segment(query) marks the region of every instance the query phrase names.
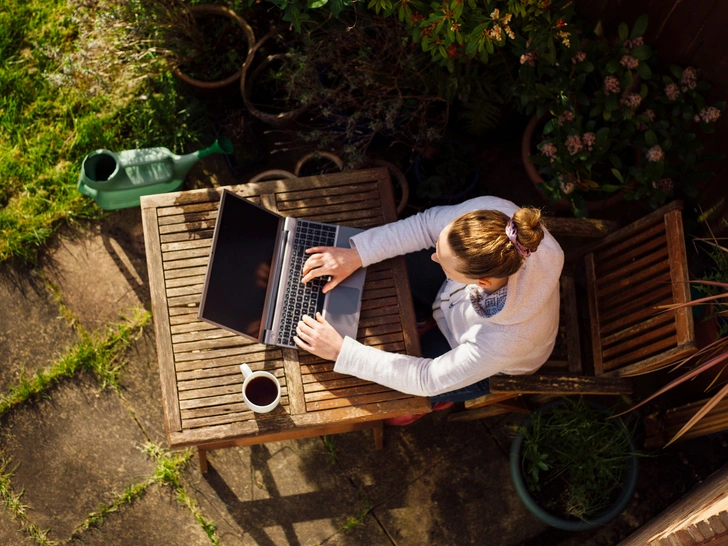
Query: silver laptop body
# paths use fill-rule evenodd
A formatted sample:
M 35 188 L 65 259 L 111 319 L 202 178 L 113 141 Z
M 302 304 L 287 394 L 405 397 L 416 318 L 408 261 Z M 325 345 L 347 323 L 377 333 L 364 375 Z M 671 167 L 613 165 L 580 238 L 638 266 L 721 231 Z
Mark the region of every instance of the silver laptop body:
M 223 190 L 198 315 L 200 319 L 262 343 L 297 349 L 292 338 L 301 315 L 315 316 L 317 310 L 341 335 L 356 338 L 366 269 L 358 270 L 325 295 L 320 291 L 329 278 L 319 278 L 304 285 L 300 282 L 303 265 L 309 256 L 303 251 L 314 246 L 332 246 L 350 248 L 349 238 L 364 230 L 349 227 L 281 216 L 259 206 L 227 190 Z M 269 251 L 271 260 L 266 259 Z

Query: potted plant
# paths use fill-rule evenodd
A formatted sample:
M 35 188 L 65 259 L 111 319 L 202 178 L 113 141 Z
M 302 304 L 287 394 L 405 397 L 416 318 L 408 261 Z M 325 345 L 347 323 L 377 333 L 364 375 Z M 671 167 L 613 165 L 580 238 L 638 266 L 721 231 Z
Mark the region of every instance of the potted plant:
M 615 195 L 628 200 L 645 200 L 655 209 L 679 191 L 691 198 L 697 193 L 696 181 L 713 173 L 695 168 L 699 163 L 723 157 L 702 155 L 703 147 L 696 132 L 710 133 L 726 104 L 722 102 L 709 105 L 702 93 L 710 87 L 699 79 L 699 70 L 672 66 L 666 70 L 659 64 L 651 48 L 643 43 L 643 35 L 647 27 L 647 16 L 641 16 L 631 30 L 624 23 L 619 26 L 619 35 L 610 41 L 600 36 L 589 37 L 586 32 L 575 30 L 567 47 L 561 47 L 554 58 L 547 58 L 530 44 L 522 44 L 521 66 L 516 94 L 535 116 L 524 135 L 522 153 L 528 174 L 551 199 L 567 201 L 578 216 L 587 216 L 589 200 L 604 200 Z M 537 126 L 542 128 L 535 144 L 531 138 Z
M 172 70 L 175 75 L 188 84 L 200 90 L 209 90 L 223 88 L 239 80 L 249 51 L 255 42 L 254 33 L 249 24 L 232 9 L 222 6 L 202 4 L 180 9 L 176 7 L 169 9 L 165 18 L 168 22 L 163 32 L 163 46 L 172 65 Z
M 512 444 L 510 454 L 511 473 L 516 492 L 529 510 L 545 523 L 558 528 L 573 531 L 585 531 L 605 524 L 624 510 L 633 495 L 637 479 L 637 454 L 628 429 L 620 419 L 609 419 L 609 413 L 605 409 L 584 400 L 564 398 L 543 406 L 528 416 L 517 432 Z

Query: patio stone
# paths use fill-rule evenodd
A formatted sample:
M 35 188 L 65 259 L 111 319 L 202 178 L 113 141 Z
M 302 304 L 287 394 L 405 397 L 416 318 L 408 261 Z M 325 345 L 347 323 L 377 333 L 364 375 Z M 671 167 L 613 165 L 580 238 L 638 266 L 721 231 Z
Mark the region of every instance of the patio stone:
M 137 420 L 150 440 L 165 445 L 166 437 L 159 371 L 156 349 L 156 344 L 153 324 L 150 322 L 141 335 L 126 351 L 123 357 L 127 363 L 120 376 L 123 397 Z
M 209 546 L 210 539 L 187 507 L 177 500 L 176 493 L 172 488 L 152 485 L 142 497 L 127 505 L 121 507 L 119 511 L 108 516 L 101 527 L 89 530 L 80 536 L 82 544 L 91 546 Z
M 247 447 L 223 449 L 207 453 L 210 468 L 206 476 L 200 474 L 198 465 L 189 465 L 186 477 L 186 488 L 201 506 L 204 514 L 217 524 L 221 542 L 227 546 L 253 546 L 291 545 L 312 546 L 320 543 L 331 544 L 359 544 L 369 546 L 392 544 L 374 518 L 367 516 L 361 526 L 339 533 L 347 518 L 357 516 L 365 508 L 365 499 L 335 464 L 329 464 L 329 454 L 319 437 Z
M 60 288 L 64 304 L 74 313 L 85 328 L 92 331 L 104 328 L 107 324 L 118 322 L 121 314 L 128 313 L 134 307 L 151 308 L 140 209 L 132 208 L 113 212 L 96 224 L 84 226 L 80 231 L 65 229 L 62 236 L 57 238 L 42 263 L 47 276 Z
M 385 429 L 385 449 L 379 453 L 369 447 L 370 438 L 364 434 L 337 436 L 337 452 L 340 465 L 375 507 L 374 514 L 398 546 L 429 544 L 483 544 L 485 539 L 483 533 L 486 528 L 490 537 L 498 537 L 499 546 L 518 543 L 539 532 L 544 526 L 529 514 L 518 498 L 511 484 L 508 458 L 483 426 L 473 421 L 468 427 L 446 421 L 446 415 L 434 413 L 406 427 L 389 427 Z
M 0 509 L 0 543 L 4 546 L 32 546 L 36 543 L 21 531 L 20 522 L 14 518 L 8 513 Z
M 82 376 L 70 383 L 66 383 L 49 391 L 48 396 L 36 403 L 23 405 L 6 418 L 0 438 L 0 447 L 17 467 L 10 481 L 15 491 L 25 490 L 23 502 L 29 505 L 28 520 L 42 529 L 50 529 L 50 538 L 54 539 L 66 539 L 76 526 L 101 504 L 110 504 L 128 485 L 145 481 L 153 472 L 155 463 L 139 449 L 145 439 L 140 429 L 115 393 L 110 390 L 99 391 L 98 384 L 87 377 Z
M 0 325 L 0 392 L 4 392 L 15 383 L 24 370 L 29 376 L 46 367 L 64 352 L 65 348 L 77 342 L 79 338 L 72 326 L 60 313 L 59 307 L 46 287 L 38 272 L 31 270 L 6 268 L 0 275 Z

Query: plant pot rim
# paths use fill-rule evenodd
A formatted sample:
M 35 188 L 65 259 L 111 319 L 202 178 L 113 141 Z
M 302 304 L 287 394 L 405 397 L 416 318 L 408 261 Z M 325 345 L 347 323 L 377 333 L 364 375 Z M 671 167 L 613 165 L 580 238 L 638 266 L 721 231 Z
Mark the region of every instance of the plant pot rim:
M 622 488 L 613 504 L 597 516 L 583 521 L 570 520 L 557 516 L 541 507 L 532 496 L 524 480 L 521 469 L 521 450 L 524 440 L 523 434 L 517 432 L 511 445 L 509 460 L 512 480 L 518 496 L 523 502 L 528 510 L 544 523 L 559 529 L 578 532 L 591 530 L 604 525 L 619 515 L 627 506 L 631 500 L 637 485 L 638 473 L 638 459 L 634 442 L 630 442 L 631 456 Z M 526 418 L 521 426 L 529 427 L 533 415 L 547 412 L 552 408 L 563 404 L 563 400 L 556 400 L 539 408 Z M 592 407 L 606 411 L 605 407 L 590 401 L 585 401 Z M 624 423 L 619 419 L 620 424 L 625 427 Z
M 255 38 L 254 33 L 247 21 L 231 9 L 223 6 L 208 4 L 201 4 L 199 5 L 191 6 L 187 8 L 190 14 L 202 14 L 219 15 L 227 17 L 235 22 L 242 30 L 246 38 L 248 49 L 248 55 L 246 55 L 246 60 L 255 43 Z M 245 62 L 238 71 L 224 79 L 215 81 L 208 81 L 198 80 L 189 76 L 183 72 L 176 66 L 172 66 L 172 71 L 174 75 L 189 85 L 199 89 L 208 90 L 219 89 L 227 86 L 239 80 L 242 76 L 245 66 Z
M 277 114 L 265 112 L 256 107 L 250 100 L 249 95 L 255 80 L 262 70 L 274 61 L 287 58 L 291 55 L 287 53 L 279 53 L 270 55 L 259 64 L 249 75 L 247 74 L 253 54 L 259 47 L 271 34 L 269 34 L 256 44 L 249 55 L 243 68 L 241 80 L 241 90 L 244 103 L 252 115 L 268 124 L 278 128 L 283 127 L 294 120 L 309 108 L 309 104 L 305 103 L 293 110 L 281 112 Z

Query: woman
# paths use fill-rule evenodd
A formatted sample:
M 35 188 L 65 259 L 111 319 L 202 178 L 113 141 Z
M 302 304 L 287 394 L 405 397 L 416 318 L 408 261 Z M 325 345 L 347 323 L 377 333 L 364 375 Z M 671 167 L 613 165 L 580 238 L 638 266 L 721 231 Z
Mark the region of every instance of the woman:
M 447 277 L 432 305 L 434 318 L 450 348 L 444 354 L 419 357 L 384 352 L 361 344 L 348 337 L 344 339 L 321 317 L 304 317 L 297 327 L 296 345 L 322 358 L 335 361 L 334 371 L 369 380 L 408 394 L 431 397 L 432 402 L 458 401 L 475 398 L 488 392 L 487 378 L 495 374 L 531 374 L 545 362 L 553 349 L 559 323 L 559 279 L 563 265 L 563 252 L 553 237 L 542 227 L 539 210 L 519 207 L 508 201 L 493 197 L 479 197 L 454 206 L 435 207 L 407 219 L 368 230 L 352 238 L 350 249 L 317 247 L 306 250 L 311 256 L 305 264 L 303 282 L 325 275 L 333 276 L 323 290 L 327 292 L 357 269 L 396 256 L 435 247 L 432 260 L 439 264 Z

